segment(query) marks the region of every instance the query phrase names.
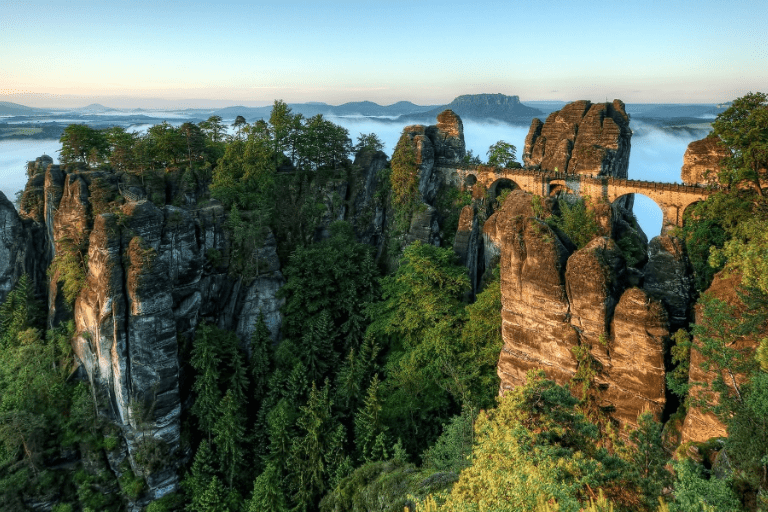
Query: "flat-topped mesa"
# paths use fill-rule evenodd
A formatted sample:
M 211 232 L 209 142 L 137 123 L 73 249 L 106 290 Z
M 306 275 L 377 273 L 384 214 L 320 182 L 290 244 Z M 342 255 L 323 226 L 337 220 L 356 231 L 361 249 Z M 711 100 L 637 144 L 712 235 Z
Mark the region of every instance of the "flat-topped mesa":
M 730 155 L 729 150 L 721 144 L 721 139 L 716 136 L 710 136 L 703 139 L 691 142 L 688 146 L 683 158 L 683 165 L 681 169 L 681 180 L 687 185 L 716 185 L 718 182 L 717 176 L 721 169 L 721 163 L 722 159 Z
M 625 110 L 623 101 L 617 100 L 612 102 L 593 104 L 589 101 L 583 100 L 568 104 L 558 111 L 552 112 L 544 123 L 537 118 L 533 119 L 525 143 L 523 162 L 526 167 L 576 174 L 610 176 L 626 178 L 629 160 L 631 132 L 629 125 L 629 117 Z

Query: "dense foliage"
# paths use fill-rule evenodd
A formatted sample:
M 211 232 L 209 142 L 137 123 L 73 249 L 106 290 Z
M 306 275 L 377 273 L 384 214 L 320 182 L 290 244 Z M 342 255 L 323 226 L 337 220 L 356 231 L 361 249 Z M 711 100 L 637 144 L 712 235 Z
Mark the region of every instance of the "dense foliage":
M 766 97 L 758 92 L 736 100 L 713 125 L 732 153 L 720 178 L 727 187 L 690 210 L 679 234 L 685 241 L 700 294 L 698 322 L 672 336 L 668 386 L 682 401 L 681 410 L 663 427 L 648 413 L 638 417 L 639 429 L 618 434 L 609 418 L 592 408 L 586 392 L 578 398 L 538 373 L 529 373 L 527 383 L 498 397 L 497 359 L 502 346 L 500 275 L 484 275 L 483 289 L 472 298 L 465 266 L 458 265 L 453 250 L 416 242 L 405 246 L 392 273 L 382 277 L 371 247 L 358 242 L 349 223 L 329 221 L 329 209 L 345 200 L 334 195 L 334 184 L 349 172 L 350 134 L 319 116 L 306 119 L 276 101 L 270 120 L 235 119 L 231 136 L 218 116 L 197 124 L 157 125 L 144 135 L 72 125 L 63 132 L 61 159 L 67 165 L 126 173 L 145 185 L 151 200 L 172 201 L 179 174 L 187 190 L 217 199 L 228 209 L 229 269 L 237 278 L 254 279 L 264 271 L 260 248 L 275 235 L 284 273 L 282 338 L 276 344 L 262 317 L 249 341 L 203 321 L 186 343 L 180 334 L 180 358 L 188 384 L 184 403 L 183 450 L 188 456 L 179 491 L 149 505 L 145 510 L 238 511 L 452 510 L 727 511 L 768 509 L 768 272 L 768 207 L 762 195 L 766 140 Z M 109 465 L 124 448 L 122 437 L 103 418 L 106 398 L 72 375 L 71 324 L 45 331 L 44 311 L 27 276 L 22 278 L 0 307 L 0 508 L 16 511 L 47 500 L 58 510 L 120 510 L 145 495 L 145 475 L 163 464 L 163 446 L 139 446 L 145 472 L 134 473 L 125 461 L 116 473 Z M 419 206 L 417 147 L 408 135 L 403 135 L 386 172 L 397 237 L 402 235 Z M 670 447 L 676 417 L 692 406 L 714 414 L 727 426 L 728 438 L 703 445 L 683 445 L 672 458 Z M 597 234 L 598 227 L 588 202 L 563 197 L 547 220 L 581 248 Z M 48 272 L 62 281 L 66 300 L 72 302 L 84 284 L 86 264 L 80 241 L 59 240 L 57 256 Z M 704 293 L 720 269 L 741 276 L 736 304 Z M 437 207 L 445 226 L 459 222 L 450 215 L 471 200 L 455 190 L 440 190 Z M 514 165 L 515 148 L 501 141 L 489 149 L 489 163 L 502 167 Z M 700 369 L 715 372 L 711 385 L 689 381 L 693 352 L 701 356 Z M 384 146 L 374 134 L 360 134 L 355 149 L 378 152 Z M 593 372 L 579 371 L 571 389 L 596 389 Z M 119 199 L 105 187 L 94 208 L 100 211 Z M 223 268 L 222 254 L 208 254 L 210 265 Z M 141 404 L 132 404 L 132 413 L 142 417 Z
M 589 206 L 587 199 L 569 195 L 562 199 L 559 199 L 557 203 L 558 207 L 556 214 L 547 218 L 547 222 L 558 228 L 579 248 L 581 248 L 588 244 L 594 237 L 598 235 L 599 229 L 594 211 Z
M 126 470 L 122 479 L 117 480 L 107 467 L 105 452 L 116 447 L 117 439 L 112 428 L 97 415 L 97 411 L 106 404 L 84 384 L 68 380 L 73 367 L 70 339 L 74 331 L 71 323 L 46 331 L 42 305 L 34 296 L 31 281 L 24 275 L 0 307 L 0 510 L 25 510 L 27 501 L 52 500 L 64 504 L 77 503 L 84 511 L 88 507 L 93 510 L 118 509 L 121 492 L 128 495 L 141 493 L 143 481 L 135 478 L 132 472 Z

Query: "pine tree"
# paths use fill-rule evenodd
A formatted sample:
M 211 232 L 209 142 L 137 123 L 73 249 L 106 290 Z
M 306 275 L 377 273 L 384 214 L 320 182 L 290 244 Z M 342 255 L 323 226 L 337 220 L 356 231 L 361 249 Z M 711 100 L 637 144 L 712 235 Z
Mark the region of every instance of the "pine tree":
M 203 440 L 198 447 L 191 470 L 181 484 L 182 487 L 190 499 L 190 503 L 185 510 L 191 512 L 195 512 L 205 510 L 200 508 L 200 501 L 208 488 L 211 481 L 216 475 L 216 471 L 214 465 L 214 455 L 208 440 Z
M 302 337 L 302 350 L 300 354 L 301 359 L 305 366 L 309 380 L 313 382 L 320 382 L 325 375 L 329 367 L 333 364 L 335 357 L 332 340 L 333 332 L 333 326 L 328 312 L 324 309 L 320 314 L 312 318 L 308 321 L 304 335 Z
M 191 413 L 197 417 L 200 429 L 208 434 L 209 438 L 215 423 L 221 398 L 221 392 L 219 388 L 219 380 L 220 376 L 219 367 L 221 360 L 218 348 L 216 344 L 215 328 L 206 324 L 199 327 L 195 335 L 191 360 L 191 364 L 197 373 L 193 388 L 196 398 Z
M 287 466 L 289 456 L 294 437 L 295 414 L 290 404 L 286 399 L 282 399 L 278 403 L 267 415 L 267 434 L 269 439 L 268 452 L 268 460 L 272 463 L 280 470 L 284 470 Z
M 295 363 L 288 377 L 285 387 L 285 397 L 291 403 L 299 404 L 305 402 L 308 392 L 310 388 L 310 384 L 307 378 L 308 373 L 304 364 L 300 361 Z
M 337 374 L 336 385 L 336 403 L 345 410 L 354 410 L 356 405 L 360 391 L 360 384 L 357 378 L 359 363 L 359 356 L 353 347 L 349 351 Z
M 335 470 L 342 460 L 342 445 L 345 435 L 343 426 L 336 421 L 332 414 L 332 402 L 329 396 L 329 387 L 328 381 L 320 392 L 313 382 L 307 405 L 302 407 L 297 423 L 299 433 L 291 448 L 291 477 L 294 502 L 297 504 L 297 510 L 307 510 L 316 503 L 325 491 L 329 477 L 335 474 Z
M 336 385 L 336 402 L 344 411 L 355 411 L 359 405 L 361 390 L 365 384 L 369 382 L 373 374 L 380 370 L 377 360 L 380 350 L 373 335 L 366 335 L 362 344 L 357 351 L 352 347 L 337 374 Z
M 279 470 L 274 464 L 268 464 L 264 472 L 255 479 L 254 484 L 253 494 L 249 502 L 247 512 L 288 512 L 288 507 L 281 486 L 281 482 Z
M 650 412 L 645 412 L 638 416 L 638 428 L 630 433 L 629 439 L 635 447 L 631 454 L 631 460 L 639 478 L 639 485 L 645 496 L 646 502 L 650 507 L 654 507 L 664 488 L 672 485 L 672 476 L 666 468 L 669 458 L 662 444 L 662 425 L 656 421 Z
M 382 403 L 379 394 L 379 380 L 377 374 L 372 379 L 363 405 L 358 412 L 355 418 L 355 443 L 359 460 L 363 462 L 374 461 L 386 456 L 386 428 L 382 423 L 381 413 L 382 409 Z
M 18 344 L 16 338 L 20 332 L 36 326 L 43 318 L 42 307 L 39 301 L 35 299 L 33 283 L 27 274 L 23 274 L 19 279 L 16 285 L 0 306 L 0 348 Z
M 244 440 L 245 428 L 245 417 L 243 403 L 237 401 L 235 392 L 231 388 L 225 395 L 220 405 L 218 418 L 213 429 L 215 446 L 219 455 L 220 465 L 227 479 L 228 488 L 232 488 L 235 477 L 243 466 L 243 450 L 241 445 Z
M 251 397 L 254 404 L 259 404 L 266 394 L 269 375 L 271 371 L 271 363 L 273 351 L 271 334 L 265 323 L 263 313 L 260 313 L 255 329 L 252 335 L 250 347 L 251 353 L 249 361 L 249 373 L 251 384 Z
M 194 503 L 192 510 L 195 512 L 235 512 L 229 507 L 227 493 L 218 477 L 213 476 L 204 492 L 200 496 Z
M 231 369 L 227 384 L 228 384 L 227 390 L 232 392 L 234 400 L 244 409 L 248 401 L 247 397 L 247 393 L 249 385 L 249 381 L 247 375 L 248 371 L 243 360 L 243 355 L 239 349 L 235 347 L 230 356 L 231 363 L 230 367 Z

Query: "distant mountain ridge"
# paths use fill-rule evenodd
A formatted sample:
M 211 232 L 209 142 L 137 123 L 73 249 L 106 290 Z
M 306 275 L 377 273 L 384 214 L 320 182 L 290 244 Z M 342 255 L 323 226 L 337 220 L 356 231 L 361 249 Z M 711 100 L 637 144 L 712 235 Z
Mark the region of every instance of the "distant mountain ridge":
M 407 101 L 401 101 L 391 105 L 383 106 L 371 101 L 362 101 L 358 102 L 350 102 L 335 106 L 317 102 L 301 103 L 294 103 L 288 104 L 294 114 L 302 114 L 305 118 L 320 114 L 327 116 L 347 116 L 358 115 L 368 117 L 396 117 L 428 111 L 437 106 L 420 106 Z M 214 110 L 212 115 L 218 115 L 224 118 L 233 118 L 240 115 L 251 121 L 262 118 L 268 118 L 271 112 L 272 106 L 255 107 L 235 106 Z
M 15 103 L 10 102 L 0 101 L 0 115 L 33 115 L 39 113 L 45 113 L 46 111 L 41 109 L 30 107 Z

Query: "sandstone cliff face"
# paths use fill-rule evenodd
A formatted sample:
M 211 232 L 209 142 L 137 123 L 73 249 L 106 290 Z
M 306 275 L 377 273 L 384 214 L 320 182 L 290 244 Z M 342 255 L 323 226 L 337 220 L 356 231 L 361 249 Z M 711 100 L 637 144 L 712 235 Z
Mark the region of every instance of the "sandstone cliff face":
M 690 276 L 685 273 L 688 263 L 678 241 L 665 236 L 653 240 L 652 267 L 628 268 L 622 252 L 612 238 L 598 237 L 579 250 L 561 233 L 534 217 L 530 196 L 519 190 L 511 193 L 501 208 L 487 220 L 483 229 L 486 252 L 498 254 L 501 273 L 503 347 L 498 365 L 502 391 L 523 384 L 527 370 L 541 369 L 560 384 L 568 385 L 580 366 L 573 349 L 580 346 L 587 347 L 591 358 L 599 370 L 594 382 L 599 388 L 598 404 L 612 411 L 612 416 L 624 424 L 635 425 L 638 414 L 648 410 L 660 418 L 666 402 L 665 377 L 665 357 L 668 347 L 670 311 L 684 317 L 690 302 Z M 663 262 L 673 262 L 672 268 L 665 277 L 659 273 Z
M 644 290 L 637 288 L 629 288 L 622 295 L 615 309 L 611 329 L 611 337 L 607 345 L 607 357 L 602 360 L 604 381 L 608 385 L 602 396 L 604 403 L 614 410 L 612 416 L 624 424 L 635 425 L 639 414 L 648 410 L 659 420 L 666 402 L 666 394 L 664 357 L 669 333 L 666 311 L 660 302 L 651 298 Z
M 28 173 L 30 177 L 28 187 L 22 195 L 20 209 L 28 215 L 20 215 L 9 200 L 0 191 L 0 302 L 2 302 L 24 272 L 29 275 L 37 295 L 44 297 L 48 286 L 46 271 L 52 258 L 53 246 L 46 236 L 46 225 L 41 221 L 44 217 L 44 186 L 45 180 L 44 169 L 52 160 L 48 156 L 39 158 L 34 162 L 30 162 Z
M 362 242 L 376 247 L 376 254 L 377 258 L 381 253 L 384 241 L 384 231 L 386 220 L 386 204 L 382 193 L 377 194 L 382 188 L 382 180 L 380 173 L 388 165 L 388 159 L 385 153 L 381 151 L 362 151 L 356 155 L 353 165 L 359 171 L 350 187 L 352 196 L 351 201 L 353 207 L 349 219 L 353 226 L 358 239 Z
M 721 144 L 719 137 L 707 137 L 700 140 L 691 142 L 688 146 L 683 158 L 683 165 L 681 169 L 681 180 L 687 185 L 709 185 L 717 183 L 717 177 L 718 173 L 721 169 L 721 159 L 729 155 L 729 151 Z
M 568 104 L 560 110 L 550 114 L 544 124 L 538 119 L 533 120 L 525 142 L 523 160 L 525 167 L 536 167 L 543 170 L 565 172 L 573 174 L 604 175 L 626 178 L 629 158 L 631 131 L 629 127 L 629 117 L 625 111 L 623 102 L 615 100 L 611 103 L 592 104 L 588 101 L 579 101 Z
M 710 386 L 718 375 L 713 368 L 706 372 L 701 366 L 704 359 L 700 351 L 701 340 L 694 338 L 690 355 L 689 383 L 690 387 L 689 395 L 692 405 L 687 410 L 681 433 L 681 442 L 702 442 L 714 437 L 727 437 L 726 427 L 712 412 L 707 412 L 695 405 L 696 401 L 704 401 L 709 405 L 716 405 L 718 401 L 717 393 L 713 392 Z M 740 298 L 737 291 L 741 283 L 741 275 L 737 273 L 729 274 L 722 270 L 714 278 L 705 295 L 722 301 L 731 307 L 735 308 L 736 314 L 741 315 L 745 312 L 746 307 Z M 759 343 L 756 336 L 751 338 L 738 337 L 728 348 L 742 353 L 747 357 L 753 357 Z M 723 372 L 722 376 L 726 385 L 734 391 L 733 380 L 740 387 L 745 380 L 743 375 L 736 374 L 732 376 Z M 697 305 L 695 314 L 697 324 L 703 321 L 703 311 L 701 305 Z
M 502 390 L 524 384 L 527 370 L 539 368 L 544 369 L 550 377 L 560 382 L 567 382 L 576 371 L 577 365 L 570 348 L 578 344 L 578 334 L 568 322 L 569 307 L 564 276 L 568 257 L 573 248 L 564 245 L 546 224 L 534 218 L 529 196 L 521 191 L 513 191 L 506 200 L 501 210 L 488 219 L 483 229 L 484 238 L 499 250 L 502 299 L 502 335 L 505 343 L 499 358 L 498 369 Z
M 262 314 L 274 338 L 278 340 L 281 323 L 280 300 L 275 295 L 284 282 L 271 232 L 254 256 L 260 263 L 259 274 L 252 280 L 231 277 L 226 263 L 230 245 L 224 226 L 226 218 L 223 206 L 212 200 L 187 209 L 168 205 L 160 207 L 136 194 L 120 206 L 101 213 L 96 208 L 105 194 L 116 193 L 121 176 L 105 171 L 86 170 L 67 172 L 45 159 L 33 165 L 20 216 L 6 198 L 0 196 L 0 300 L 24 272 L 37 276 L 37 291 L 48 295 L 50 324 L 74 317 L 77 335 L 72 346 L 91 383 L 103 394 L 102 412 L 121 428 L 129 460 L 137 474 L 145 473 L 133 458 L 137 448 L 148 436 L 161 443 L 173 454 L 180 447 L 180 367 L 178 349 L 181 338 L 190 339 L 199 323 L 205 320 L 235 332 L 247 345 L 258 317 Z M 86 283 L 72 306 L 65 305 L 55 274 L 49 287 L 44 273 L 54 255 L 77 247 L 87 252 Z M 179 478 L 173 463 L 152 474 L 146 474 L 150 497 L 159 497 L 175 489 Z M 136 418 L 131 405 L 134 401 L 154 406 L 150 418 Z M 112 471 L 118 471 L 116 460 Z
M 429 126 L 419 125 L 406 126 L 403 131 L 414 143 L 416 150 L 416 161 L 418 165 L 418 188 L 421 201 L 427 206 L 413 216 L 407 239 L 410 242 L 416 240 L 435 245 L 440 242 L 438 213 L 434 207 L 438 192 L 445 185 L 454 183 L 456 179 L 455 170 L 466 154 L 462 120 L 452 110 L 446 110 L 438 115 L 438 124 Z
M 648 247 L 648 261 L 644 268 L 644 290 L 652 297 L 662 302 L 669 315 L 670 332 L 674 332 L 681 328 L 686 328 L 691 318 L 691 308 L 694 296 L 693 273 L 685 251 L 683 241 L 677 238 L 666 235 L 662 235 L 652 239 Z

